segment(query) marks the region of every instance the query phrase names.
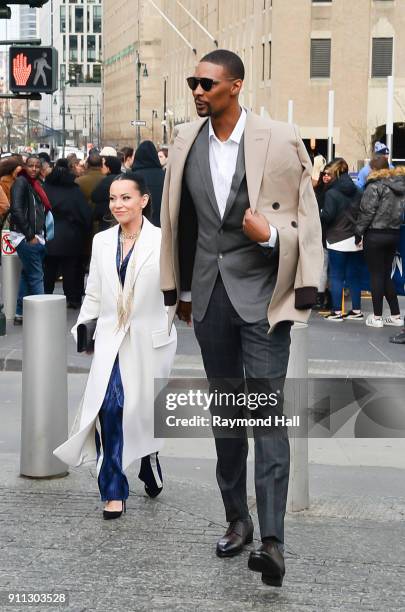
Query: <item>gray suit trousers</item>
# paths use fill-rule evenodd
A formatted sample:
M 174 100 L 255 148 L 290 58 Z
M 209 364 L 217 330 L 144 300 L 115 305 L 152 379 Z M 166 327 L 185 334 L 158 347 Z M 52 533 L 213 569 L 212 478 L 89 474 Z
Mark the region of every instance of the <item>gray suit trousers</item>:
M 205 315 L 201 322 L 194 321 L 195 333 L 201 349 L 204 365 L 211 391 L 240 392 L 247 388 L 248 393 L 268 393 L 278 392 L 279 400 L 276 414 L 282 413 L 283 390 L 289 357 L 291 322 L 282 322 L 268 335 L 269 324 L 266 318 L 255 323 L 247 323 L 239 316 L 230 301 L 219 274 Z M 288 488 L 290 453 L 287 429 L 278 427 L 271 430 L 253 427 L 255 450 L 255 485 L 258 516 L 262 538 L 275 537 L 280 543 L 284 543 L 284 520 Z M 229 436 L 222 431 L 220 436 L 214 431 L 217 456 L 217 480 L 222 496 L 228 522 L 247 518 L 249 514 L 246 488 L 248 441 L 246 427 L 240 427 L 229 432 Z M 267 416 L 275 410 L 263 406 L 250 414 L 245 408 L 236 408 L 231 417 L 250 416 Z

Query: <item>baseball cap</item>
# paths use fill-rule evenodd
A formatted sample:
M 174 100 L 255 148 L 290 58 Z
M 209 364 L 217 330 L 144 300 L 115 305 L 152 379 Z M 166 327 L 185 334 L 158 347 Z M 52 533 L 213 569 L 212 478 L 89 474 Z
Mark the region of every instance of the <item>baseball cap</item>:
M 379 141 L 377 141 L 374 146 L 374 151 L 376 154 L 383 155 L 387 155 L 389 154 L 389 150 L 387 146 L 383 143 Z

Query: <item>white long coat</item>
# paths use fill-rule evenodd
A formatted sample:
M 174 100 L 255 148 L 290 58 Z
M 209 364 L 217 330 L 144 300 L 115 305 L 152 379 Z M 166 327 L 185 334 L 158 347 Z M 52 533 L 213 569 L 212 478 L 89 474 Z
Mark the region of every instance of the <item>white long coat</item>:
M 119 281 L 116 266 L 116 255 L 118 236 L 118 226 L 95 235 L 86 292 L 77 323 L 71 331 L 75 337 L 78 323 L 98 318 L 95 334 L 95 351 L 84 395 L 69 439 L 54 451 L 55 455 L 69 465 L 77 465 L 96 458 L 95 437 L 95 423 L 104 398 L 114 362 L 118 352 L 124 395 L 123 426 L 123 453 L 122 464 L 124 469 L 137 459 L 160 449 L 164 440 L 154 438 L 154 379 L 163 379 L 169 376 L 176 350 L 177 340 L 176 329 L 168 335 L 168 317 L 159 284 L 159 260 L 161 236 L 160 230 L 144 219 L 143 227 L 128 264 L 125 285 L 131 280 L 130 266 L 135 266 L 135 285 L 132 314 L 125 329 L 117 332 L 117 305 Z

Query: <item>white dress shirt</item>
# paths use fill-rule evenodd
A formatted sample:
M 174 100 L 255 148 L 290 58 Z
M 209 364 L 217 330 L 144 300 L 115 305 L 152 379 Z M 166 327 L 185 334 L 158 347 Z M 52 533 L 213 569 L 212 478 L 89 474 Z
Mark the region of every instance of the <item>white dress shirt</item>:
M 216 200 L 218 206 L 221 219 L 223 218 L 232 183 L 236 168 L 240 142 L 245 129 L 247 115 L 246 110 L 242 107 L 240 117 L 227 141 L 222 141 L 217 138 L 212 125 L 211 119 L 209 119 L 209 161 L 211 174 Z M 270 224 L 270 238 L 267 242 L 259 243 L 263 247 L 274 248 L 277 238 L 277 229 Z M 191 301 L 191 292 L 183 292 L 179 295 L 182 301 Z

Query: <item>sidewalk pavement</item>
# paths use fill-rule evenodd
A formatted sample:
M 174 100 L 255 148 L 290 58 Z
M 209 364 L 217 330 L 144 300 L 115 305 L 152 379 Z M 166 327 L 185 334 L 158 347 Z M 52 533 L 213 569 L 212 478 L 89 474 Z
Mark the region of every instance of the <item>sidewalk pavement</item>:
M 387 377 L 398 378 L 405 377 L 405 346 L 389 344 L 389 337 L 398 333 L 400 328 L 387 327 L 380 329 L 368 328 L 364 322 L 350 321 L 336 323 L 325 321 L 318 313 L 312 313 L 309 328 L 309 376 Z M 176 325 L 178 332 L 178 345 L 173 374 L 177 376 L 186 376 L 205 377 L 200 353 L 193 329 L 178 321 Z M 7 335 L 0 338 L 0 371 L 21 371 L 22 357 L 22 327 L 13 327 L 13 321 L 7 321 Z M 91 357 L 77 353 L 75 344 L 70 332 L 77 319 L 78 311 L 67 310 L 67 323 L 68 369 L 70 373 L 87 373 L 90 367 Z M 363 308 L 366 313 L 370 311 L 371 299 L 363 299 Z M 401 312 L 405 313 L 405 297 L 400 297 Z
M 38 611 L 64 609 L 74 612 L 86 611 L 183 612 L 313 611 L 320 612 L 404 611 L 405 593 L 405 549 L 400 543 L 405 541 L 405 499 L 374 491 L 373 496 L 349 495 L 318 496 L 309 511 L 286 515 L 286 576 L 282 590 L 261 585 L 260 575 L 247 570 L 248 551 L 259 544 L 254 498 L 249 496 L 251 510 L 256 527 L 255 540 L 241 555 L 232 559 L 218 559 L 215 554 L 215 542 L 224 532 L 225 524 L 220 496 L 214 482 L 204 482 L 171 474 L 170 464 L 165 466 L 165 489 L 155 501 L 145 497 L 134 466 L 128 473 L 131 491 L 126 515 L 117 521 L 103 522 L 93 466 L 72 469 L 66 478 L 50 480 L 23 479 L 18 476 L 18 455 L 5 454 L 1 456 L 0 497 L 0 575 L 1 609 L 5 612 L 26 609 Z M 12 591 L 35 592 L 66 592 L 69 596 L 69 605 L 65 607 L 19 607 L 6 605 L 5 595 Z M 322 477 L 330 480 L 336 469 Z

